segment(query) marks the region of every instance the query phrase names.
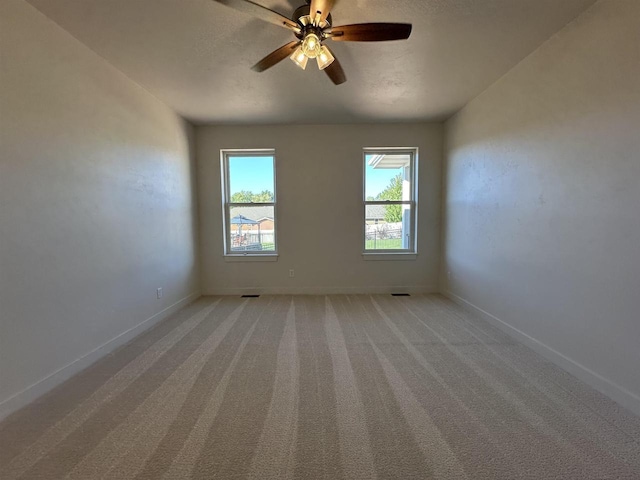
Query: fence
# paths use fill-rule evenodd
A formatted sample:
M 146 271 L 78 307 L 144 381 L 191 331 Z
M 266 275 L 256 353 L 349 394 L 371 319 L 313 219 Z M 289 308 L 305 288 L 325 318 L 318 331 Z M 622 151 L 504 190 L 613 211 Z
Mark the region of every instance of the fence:
M 402 228 L 383 228 L 387 225 L 375 225 L 374 228 L 367 228 L 365 236 L 365 245 L 367 250 L 384 249 L 403 249 L 403 232 Z
M 231 235 L 231 250 L 235 251 L 260 250 L 273 250 L 275 245 L 275 236 L 273 230 L 268 231 L 263 231 L 259 233 L 258 231 L 246 231 L 241 234 L 233 233 Z
M 400 224 L 380 224 L 367 226 L 365 235 L 366 245 L 366 249 L 403 249 L 403 230 Z M 231 233 L 231 250 L 236 251 L 275 250 L 275 235 L 273 230 L 268 230 L 259 232 L 256 230 L 244 231 L 239 235 L 238 233 Z

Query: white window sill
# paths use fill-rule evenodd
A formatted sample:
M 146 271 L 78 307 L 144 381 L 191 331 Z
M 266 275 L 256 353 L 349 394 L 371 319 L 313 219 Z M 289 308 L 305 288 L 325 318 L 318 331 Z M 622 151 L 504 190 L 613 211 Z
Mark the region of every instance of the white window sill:
M 403 252 L 401 253 L 362 253 L 363 260 L 370 261 L 413 261 L 417 259 L 417 253 Z
M 224 255 L 224 262 L 278 262 L 278 254 L 254 254 L 246 253 L 248 254 L 230 255 Z

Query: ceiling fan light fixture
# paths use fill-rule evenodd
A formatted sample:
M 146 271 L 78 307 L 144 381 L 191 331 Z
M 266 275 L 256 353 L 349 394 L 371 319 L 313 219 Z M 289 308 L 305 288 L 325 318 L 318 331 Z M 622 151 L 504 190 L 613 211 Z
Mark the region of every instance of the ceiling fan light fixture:
M 304 54 L 309 58 L 316 58 L 320 53 L 322 47 L 321 42 L 318 36 L 314 33 L 310 33 L 305 36 L 301 48 Z
M 290 57 L 290 58 L 296 65 L 304 70 L 305 70 L 309 59 L 305 54 L 302 48 L 303 47 L 298 47 Z
M 322 45 L 320 51 L 319 55 L 317 57 L 318 69 L 323 70 L 333 63 L 335 59 L 333 55 L 330 51 L 326 46 Z

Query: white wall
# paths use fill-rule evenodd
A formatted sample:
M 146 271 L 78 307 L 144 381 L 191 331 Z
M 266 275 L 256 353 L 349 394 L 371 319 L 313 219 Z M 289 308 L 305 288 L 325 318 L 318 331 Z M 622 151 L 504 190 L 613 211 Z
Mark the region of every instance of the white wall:
M 407 125 L 355 125 L 224 127 L 197 127 L 198 188 L 200 199 L 201 248 L 203 265 L 203 291 L 210 294 L 269 293 L 383 292 L 402 291 L 424 292 L 437 290 L 440 233 L 439 224 L 442 146 L 442 124 L 411 124 Z M 361 255 L 363 227 L 362 209 L 363 147 L 382 147 L 419 147 L 419 182 L 418 257 L 409 261 L 365 261 Z M 220 150 L 233 148 L 276 148 L 278 242 L 280 255 L 277 262 L 227 263 L 223 256 L 223 239 L 220 170 Z M 295 278 L 289 278 L 289 269 L 295 269 Z
M 139 331 L 133 328 L 150 318 L 142 328 L 150 325 L 175 304 L 198 291 L 196 213 L 193 191 L 194 163 L 190 157 L 193 129 L 161 103 L 22 0 L 3 0 L 0 4 L 1 65 L 0 104 L 0 417 L 29 401 Z M 156 287 L 164 287 L 164 298 L 156 300 Z
M 489 317 L 558 363 L 629 408 L 640 414 L 640 173 L 640 2 L 633 0 L 600 1 L 572 22 L 446 123 L 446 159 L 443 289 L 487 313 Z

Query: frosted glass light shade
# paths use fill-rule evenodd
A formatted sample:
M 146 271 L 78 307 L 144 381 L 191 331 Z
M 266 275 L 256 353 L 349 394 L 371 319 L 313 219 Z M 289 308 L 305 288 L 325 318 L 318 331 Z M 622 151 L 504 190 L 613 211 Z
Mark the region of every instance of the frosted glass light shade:
M 333 63 L 335 59 L 331 52 L 325 45 L 321 46 L 319 55 L 317 57 L 318 69 L 323 70 Z
M 301 47 L 298 47 L 290 57 L 291 60 L 298 66 L 304 70 L 307 66 L 308 58 L 303 51 Z
M 317 35 L 311 33 L 306 35 L 304 39 L 301 47 L 303 52 L 307 57 L 312 58 L 316 58 L 320 53 L 321 48 L 321 44 L 320 40 Z

